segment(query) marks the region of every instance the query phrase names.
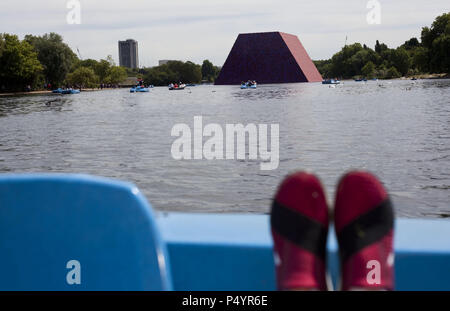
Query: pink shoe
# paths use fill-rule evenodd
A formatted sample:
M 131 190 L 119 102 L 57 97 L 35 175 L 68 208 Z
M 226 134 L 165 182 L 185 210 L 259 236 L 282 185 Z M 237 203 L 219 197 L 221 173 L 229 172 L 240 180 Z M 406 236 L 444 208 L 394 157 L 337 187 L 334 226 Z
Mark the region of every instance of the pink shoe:
M 303 172 L 299 172 L 286 177 L 280 186 L 272 205 L 271 218 L 271 228 L 274 244 L 274 248 L 278 289 L 282 290 L 303 289 L 310 289 L 327 290 L 325 261 L 326 253 L 326 244 L 329 219 L 327 206 L 324 192 L 320 182 L 314 175 Z
M 334 214 L 336 235 L 338 239 L 341 264 L 341 284 L 342 290 L 361 289 L 377 289 L 394 290 L 394 262 L 393 239 L 394 212 L 388 194 L 377 178 L 368 172 L 355 171 L 348 173 L 341 178 L 337 189 Z

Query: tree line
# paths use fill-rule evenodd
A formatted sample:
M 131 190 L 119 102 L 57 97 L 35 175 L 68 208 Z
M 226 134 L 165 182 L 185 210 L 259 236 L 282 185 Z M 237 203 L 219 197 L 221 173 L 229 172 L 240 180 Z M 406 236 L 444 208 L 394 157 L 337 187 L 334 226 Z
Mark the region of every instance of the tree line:
M 166 86 L 171 83 L 176 83 L 180 82 L 187 83 L 214 82 L 220 71 L 220 67 L 215 66 L 208 60 L 204 60 L 201 66 L 190 61 L 185 62 L 179 61 L 170 61 L 163 65 L 152 67 L 146 67 L 139 69 L 128 69 L 128 76 L 135 76 L 143 79 L 146 83 L 158 86 Z
M 316 66 L 324 78 L 380 78 L 384 79 L 397 78 L 403 76 L 411 76 L 428 73 L 450 73 L 450 13 L 446 13 L 437 17 L 430 27 L 423 27 L 420 40 L 414 37 L 408 40 L 400 46 L 394 49 L 390 48 L 385 44 L 381 43 L 377 40 L 373 49 L 359 43 L 344 46 L 339 52 L 333 55 L 331 59 L 315 61 Z
M 165 65 L 149 68 L 144 68 L 135 70 L 117 66 L 110 55 L 100 60 L 88 59 L 82 60 L 76 55 L 59 34 L 51 33 L 40 36 L 26 35 L 22 41 L 16 35 L 4 33 L 0 35 L 0 92 L 11 91 L 22 91 L 28 89 L 39 89 L 65 87 L 90 88 L 102 85 L 116 85 L 125 80 L 128 76 L 144 78 L 145 84 L 166 85 L 173 82 L 198 83 L 204 80 L 212 83 L 221 70 L 206 59 L 201 66 L 190 62 L 172 61 Z
M 124 80 L 127 76 L 125 69 L 115 65 L 111 56 L 99 61 L 91 59 L 84 60 L 80 60 L 67 44 L 63 42 L 63 38 L 59 34 L 51 33 L 40 36 L 26 35 L 23 40 L 19 40 L 17 35 L 4 33 L 0 35 L 0 91 L 20 91 L 26 88 L 37 89 L 42 89 L 48 86 L 55 88 L 63 86 L 90 87 L 97 87 L 100 83 L 109 84 L 116 84 Z

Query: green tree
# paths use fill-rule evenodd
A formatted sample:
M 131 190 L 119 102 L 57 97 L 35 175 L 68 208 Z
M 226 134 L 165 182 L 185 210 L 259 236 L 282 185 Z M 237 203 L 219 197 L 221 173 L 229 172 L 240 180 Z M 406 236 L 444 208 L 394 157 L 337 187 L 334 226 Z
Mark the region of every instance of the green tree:
M 437 17 L 430 27 L 423 27 L 421 35 L 422 45 L 428 49 L 428 66 L 431 71 L 438 73 L 445 72 L 449 72 L 450 53 L 448 48 L 450 32 L 450 13 L 446 13 Z
M 398 78 L 402 76 L 401 75 L 394 66 L 393 66 L 389 68 L 386 74 L 385 78 L 390 79 Z
M 382 59 L 381 56 L 368 47 L 364 48 L 360 43 L 353 43 L 355 44 L 348 45 L 344 47 L 337 53 L 333 55 L 330 61 L 322 62 L 321 65 L 325 66 L 322 70 L 326 68 L 326 72 L 322 72 L 325 77 L 334 77 L 349 78 L 362 75 L 361 70 L 366 63 L 370 61 L 375 64 L 380 64 Z
M 359 56 L 355 57 L 352 61 L 351 58 L 358 52 L 363 50 L 362 44 L 358 43 L 353 43 L 355 44 L 345 46 L 337 53 L 332 56 L 331 61 L 331 76 L 338 77 L 349 78 L 359 74 L 359 72 L 354 64 L 359 61 Z
M 25 86 L 29 85 L 31 86 L 36 85 L 40 74 L 42 72 L 43 68 L 38 59 L 37 54 L 31 45 L 26 41 L 20 41 L 16 35 L 4 34 L 0 37 L 0 69 L 0 84 L 1 90 L 23 90 Z
M 379 40 L 376 40 L 375 48 L 375 52 L 379 54 L 380 54 L 384 51 L 388 49 L 387 45 L 383 43 L 381 44 L 380 45 Z
M 327 60 L 321 60 L 313 61 L 316 67 L 324 79 L 325 78 L 332 78 L 331 65 L 332 67 L 331 60 L 329 59 Z
M 419 41 L 415 36 L 407 41 L 402 45 L 406 50 L 411 50 L 416 48 L 420 46 L 420 42 Z
M 217 66 L 215 66 L 208 60 L 204 60 L 202 64 L 201 72 L 202 74 L 202 80 L 206 80 L 209 82 L 214 82 L 214 81 L 217 77 L 218 73 L 220 72 Z
M 97 60 L 93 59 L 87 59 L 83 60 L 80 60 L 76 65 L 74 69 L 76 69 L 80 67 L 83 67 L 90 68 L 95 71 L 95 68 L 98 66 L 99 62 Z
M 144 81 L 151 84 L 159 86 L 162 86 L 170 84 L 172 82 L 178 80 L 171 75 L 174 73 L 170 72 L 161 70 L 154 67 L 149 70 L 144 76 Z
M 4 34 L 0 33 L 0 58 L 2 55 L 2 53 L 5 47 L 6 43 L 4 38 Z
M 104 81 L 107 83 L 113 84 L 117 84 L 124 81 L 127 77 L 127 72 L 125 68 L 123 67 L 118 66 L 114 66 L 110 68 L 109 67 L 106 78 Z
M 188 61 L 183 64 L 182 69 L 180 73 L 181 74 L 180 79 L 182 82 L 189 83 L 197 83 L 201 82 L 202 76 L 201 70 L 201 66 L 193 63 L 193 62 Z
M 430 27 L 423 27 L 421 35 L 422 44 L 427 48 L 431 48 L 434 40 L 440 36 L 445 34 L 449 34 L 450 29 L 448 25 L 449 25 L 450 21 L 450 13 L 446 13 L 437 17 Z
M 425 47 L 419 46 L 421 47 L 416 48 L 412 53 L 412 62 L 413 66 L 419 70 L 421 72 L 428 72 L 430 71 L 429 64 L 429 50 Z
M 366 75 L 371 71 L 372 65 L 367 65 L 370 61 L 375 67 L 373 74 L 379 77 L 394 78 L 404 75 L 415 75 L 422 72 L 449 73 L 450 69 L 450 12 L 437 17 L 430 27 L 423 27 L 421 35 L 421 42 L 415 37 L 411 38 L 396 49 L 392 49 L 377 40 L 373 50 L 364 45 L 357 43 L 345 46 L 328 60 L 314 61 L 317 67 L 323 77 L 334 78 L 332 77 L 349 78 L 357 76 Z
M 112 58 L 112 56 L 108 55 L 106 59 L 102 59 L 98 61 L 94 59 L 88 59 L 82 60 L 77 62 L 74 67 L 73 70 L 77 69 L 81 67 L 88 68 L 92 69 L 97 76 L 98 78 L 99 83 L 112 83 L 110 79 L 109 74 L 110 69 L 114 67 L 114 62 Z M 126 73 L 126 69 L 124 68 L 124 69 Z
M 97 86 L 99 78 L 97 76 L 92 68 L 84 67 L 80 67 L 76 69 L 73 72 L 68 74 L 66 78 L 66 82 L 71 85 L 76 86 L 80 88 L 85 87 L 89 88 Z
M 372 61 L 368 61 L 363 67 L 361 70 L 362 75 L 367 78 L 373 78 L 375 73 L 375 65 Z
M 202 77 L 201 66 L 188 61 L 188 62 L 175 61 L 171 61 L 166 64 L 159 66 L 150 68 L 146 68 L 141 72 L 144 72 L 144 82 L 159 86 L 163 85 L 167 85 L 171 83 L 176 83 L 180 82 L 189 83 L 197 83 L 201 81 Z
M 102 83 L 109 83 L 107 82 L 106 82 L 107 76 L 108 78 L 109 70 L 111 69 L 111 65 L 109 61 L 103 59 L 101 60 L 95 64 L 93 69 L 96 74 L 99 78 L 99 81 Z M 124 68 L 125 73 L 126 75 L 126 71 Z
M 58 34 L 54 33 L 50 33 L 42 36 L 35 36 L 29 35 L 25 36 L 25 40 L 32 45 L 38 54 L 38 59 L 43 66 L 43 70 L 46 80 L 53 85 L 57 86 L 61 84 L 77 58 L 74 53 L 67 44 L 63 42 L 63 38 Z
M 128 77 L 136 77 L 138 74 L 140 70 L 141 69 L 133 68 L 123 67 L 126 69 Z
M 349 59 L 349 64 L 352 68 L 352 73 L 353 71 L 354 75 L 358 75 L 362 74 L 362 69 L 364 65 L 368 62 L 378 63 L 380 58 L 378 54 L 373 51 L 372 49 L 366 48 L 367 49 L 360 50 Z
M 432 50 L 433 55 L 431 59 L 431 65 L 435 72 L 440 73 L 450 73 L 450 34 L 446 34 L 440 36 L 433 41 Z
M 395 50 L 392 51 L 391 58 L 390 60 L 392 65 L 396 67 L 396 68 L 402 75 L 406 75 L 411 65 L 411 61 L 409 56 L 407 52 L 404 47 L 400 47 Z

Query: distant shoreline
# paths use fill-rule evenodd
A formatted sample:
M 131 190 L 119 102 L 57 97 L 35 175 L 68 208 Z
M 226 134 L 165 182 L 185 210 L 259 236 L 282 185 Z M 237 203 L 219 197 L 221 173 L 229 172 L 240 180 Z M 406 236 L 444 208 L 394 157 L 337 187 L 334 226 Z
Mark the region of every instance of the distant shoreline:
M 410 80 L 413 78 L 424 80 L 443 79 L 450 79 L 450 74 L 419 74 L 417 75 L 411 76 L 392 79 L 379 79 L 379 81 L 398 80 Z M 38 95 L 53 94 L 52 91 L 44 90 L 37 90 L 35 91 L 28 91 L 16 92 L 0 93 L 0 97 L 14 96 L 31 95 Z M 119 89 L 117 88 L 84 88 L 81 92 L 89 92 L 109 90 Z M 355 79 L 343 79 L 340 81 L 352 81 Z M 125 87 L 119 87 L 120 89 Z
M 410 80 L 414 78 L 422 80 L 444 79 L 450 79 L 450 74 L 440 73 L 442 74 L 420 74 L 396 78 L 388 79 L 381 79 L 383 78 L 376 79 L 379 81 L 399 80 Z M 338 79 L 341 81 L 354 81 L 355 79 L 350 78 L 348 79 Z M 367 79 L 368 81 L 372 79 Z
M 46 90 L 37 90 L 35 91 L 26 91 L 16 92 L 0 93 L 0 96 L 11 96 L 30 95 L 36 95 L 53 94 L 52 91 Z M 96 88 L 84 88 L 83 87 L 82 92 L 89 92 L 107 90 L 112 90 L 115 88 L 102 88 L 104 89 Z M 59 94 L 54 94 L 57 95 Z

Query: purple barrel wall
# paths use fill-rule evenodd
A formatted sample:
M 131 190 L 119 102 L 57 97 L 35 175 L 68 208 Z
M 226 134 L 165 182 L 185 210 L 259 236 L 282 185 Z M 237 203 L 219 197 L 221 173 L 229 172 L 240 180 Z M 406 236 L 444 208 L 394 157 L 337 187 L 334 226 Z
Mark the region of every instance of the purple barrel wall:
M 243 81 L 256 80 L 258 84 L 281 83 L 308 82 L 317 82 L 322 81 L 322 77 L 299 40 L 297 36 L 279 32 L 266 32 L 262 33 L 257 33 L 239 34 L 239 35 L 230 52 L 215 83 L 217 85 L 232 85 L 239 84 Z

